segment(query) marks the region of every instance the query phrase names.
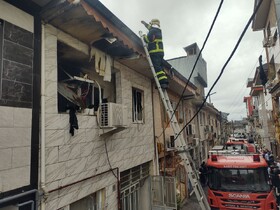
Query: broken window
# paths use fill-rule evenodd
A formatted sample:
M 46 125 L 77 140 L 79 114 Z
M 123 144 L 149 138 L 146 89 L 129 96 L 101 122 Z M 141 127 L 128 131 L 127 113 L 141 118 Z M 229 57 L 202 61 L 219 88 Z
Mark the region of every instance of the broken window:
M 143 104 L 144 106 L 143 99 L 143 91 L 139 90 L 140 89 L 133 88 L 132 91 L 132 118 L 133 122 L 143 122 Z
M 115 72 L 111 72 L 111 78 L 110 82 L 104 81 L 104 77 L 99 75 L 96 69 L 95 60 L 93 59 L 89 60 L 89 57 L 81 52 L 61 42 L 58 42 L 58 71 L 57 75 L 58 79 L 58 112 L 65 112 L 71 107 L 75 107 L 80 112 L 84 112 L 91 109 L 93 114 L 99 107 L 100 103 L 112 102 L 116 102 L 115 91 L 116 89 L 115 84 Z
M 85 78 L 87 76 L 80 77 L 75 75 L 83 73 L 79 72 L 74 73 L 70 71 L 72 75 L 69 74 L 61 68 L 60 68 L 58 76 L 58 112 L 65 112 L 70 107 L 77 106 L 80 110 L 89 109 L 94 109 L 96 112 L 100 103 L 100 98 L 104 103 L 103 94 L 104 90 L 96 84 L 90 80 Z M 80 81 L 83 80 L 85 81 Z

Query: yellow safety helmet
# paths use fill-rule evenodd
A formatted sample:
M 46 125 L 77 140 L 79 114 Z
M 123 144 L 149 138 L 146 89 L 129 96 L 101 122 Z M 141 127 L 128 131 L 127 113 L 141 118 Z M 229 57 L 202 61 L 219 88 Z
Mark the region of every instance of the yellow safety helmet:
M 160 21 L 157 19 L 152 19 L 150 22 L 151 25 L 158 25 L 160 28 Z

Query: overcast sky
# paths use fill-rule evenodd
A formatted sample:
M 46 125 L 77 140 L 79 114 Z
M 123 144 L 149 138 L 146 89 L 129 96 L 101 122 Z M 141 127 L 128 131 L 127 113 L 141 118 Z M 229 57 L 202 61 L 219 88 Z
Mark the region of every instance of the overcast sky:
M 196 42 L 201 49 L 217 10 L 220 3 L 220 0 L 143 0 L 100 0 L 104 5 L 132 30 L 137 34 L 141 30 L 146 33 L 146 29 L 139 21 L 144 20 L 147 22 L 154 18 L 158 18 L 161 22 L 161 26 L 165 51 L 165 60 L 187 55 L 182 48 Z M 262 45 L 263 35 L 262 31 L 252 32 L 251 23 L 235 54 L 226 68 L 223 75 L 213 90 L 212 89 L 211 101 L 218 110 L 229 113 L 228 120 L 239 120 L 246 116 L 246 107 L 242 97 L 249 95 L 249 90 L 246 86 L 248 77 L 254 77 L 255 70 L 258 65 L 258 58 L 261 54 L 265 57 Z M 207 69 L 208 85 L 207 92 L 214 82 L 233 49 L 240 35 L 253 12 L 254 0 L 225 0 L 208 41 L 201 55 L 207 63 Z

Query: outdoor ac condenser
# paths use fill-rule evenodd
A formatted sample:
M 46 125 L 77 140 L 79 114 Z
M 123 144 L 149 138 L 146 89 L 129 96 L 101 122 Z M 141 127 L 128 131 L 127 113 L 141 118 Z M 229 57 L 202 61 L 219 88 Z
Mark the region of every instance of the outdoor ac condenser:
M 127 107 L 121 104 L 111 103 L 102 103 L 100 109 L 100 118 L 99 123 L 100 121 L 100 127 L 106 128 L 115 127 L 123 127 L 127 126 L 127 117 L 128 119 L 127 111 Z

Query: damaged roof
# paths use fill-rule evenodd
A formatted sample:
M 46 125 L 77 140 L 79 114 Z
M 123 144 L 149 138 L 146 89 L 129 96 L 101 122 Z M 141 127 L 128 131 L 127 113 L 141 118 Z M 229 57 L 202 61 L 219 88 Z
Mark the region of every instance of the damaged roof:
M 122 64 L 148 77 L 153 78 L 149 63 L 146 58 L 145 52 L 140 38 L 128 27 L 121 21 L 98 0 L 35 0 L 31 0 L 42 8 L 40 13 L 43 21 L 48 24 L 52 25 L 70 35 L 90 46 L 95 47 L 104 52 L 112 56 L 116 60 Z M 170 80 L 170 89 L 181 94 L 183 91 L 187 80 L 166 61 L 163 62 L 166 69 L 172 69 L 172 75 L 168 72 L 166 73 L 173 77 Z M 196 86 L 190 82 L 184 93 L 187 95 L 196 90 Z

